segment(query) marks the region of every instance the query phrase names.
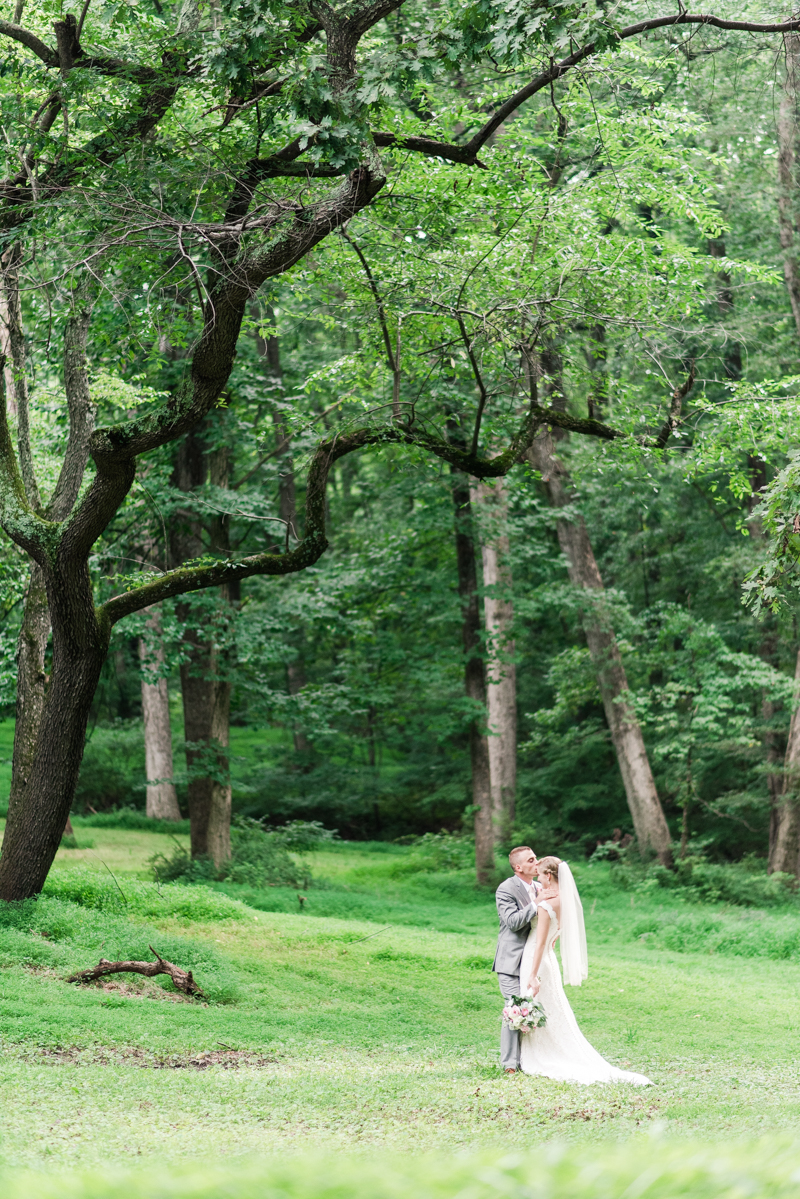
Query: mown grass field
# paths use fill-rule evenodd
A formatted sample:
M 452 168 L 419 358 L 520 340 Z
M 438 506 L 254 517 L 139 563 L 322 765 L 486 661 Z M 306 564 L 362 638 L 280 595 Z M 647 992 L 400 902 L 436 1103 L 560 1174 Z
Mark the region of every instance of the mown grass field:
M 314 855 L 304 912 L 294 891 L 157 887 L 147 882 L 147 859 L 170 839 L 143 832 L 78 827 L 78 842 L 91 838 L 92 850 L 61 850 L 45 898 L 27 907 L 13 927 L 0 928 L 0 1164 L 8 1168 L 56 1169 L 266 1155 L 274 1164 L 322 1153 L 507 1152 L 566 1142 L 583 1152 L 624 1141 L 646 1156 L 651 1137 L 668 1146 L 685 1137 L 716 1141 L 793 1134 L 800 1120 L 800 915 L 717 910 L 615 891 L 604 865 L 579 868 L 592 956 L 589 982 L 570 996 L 589 1039 L 613 1062 L 647 1072 L 654 1088 L 579 1087 L 519 1076 L 508 1079 L 497 1068 L 499 998 L 491 965 L 496 923 L 491 894 L 477 894 L 466 874 L 404 875 L 407 851 L 395 847 L 343 845 Z M 147 944 L 195 972 L 215 1001 L 205 1006 L 179 998 L 153 980 L 110 981 L 103 987 L 76 988 L 64 976 L 103 957 L 148 956 Z

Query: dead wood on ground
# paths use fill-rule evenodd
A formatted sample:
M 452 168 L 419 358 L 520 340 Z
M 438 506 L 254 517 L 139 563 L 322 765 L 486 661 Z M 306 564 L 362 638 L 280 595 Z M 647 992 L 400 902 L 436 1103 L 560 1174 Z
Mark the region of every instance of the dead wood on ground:
M 96 967 L 70 976 L 66 981 L 70 983 L 88 983 L 109 975 L 124 973 L 134 973 L 149 977 L 164 974 L 169 976 L 178 990 L 188 995 L 206 999 L 205 994 L 195 981 L 191 971 L 186 971 L 162 958 L 153 947 L 149 946 L 156 958 L 156 962 L 132 961 L 110 961 L 102 958 Z

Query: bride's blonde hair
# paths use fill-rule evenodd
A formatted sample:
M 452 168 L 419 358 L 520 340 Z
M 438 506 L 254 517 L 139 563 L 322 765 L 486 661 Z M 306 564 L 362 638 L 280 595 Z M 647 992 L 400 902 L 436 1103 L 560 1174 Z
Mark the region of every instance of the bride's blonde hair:
M 538 860 L 537 867 L 539 871 L 547 873 L 557 881 L 558 877 L 558 869 L 561 863 L 561 859 L 556 856 L 551 855 Z

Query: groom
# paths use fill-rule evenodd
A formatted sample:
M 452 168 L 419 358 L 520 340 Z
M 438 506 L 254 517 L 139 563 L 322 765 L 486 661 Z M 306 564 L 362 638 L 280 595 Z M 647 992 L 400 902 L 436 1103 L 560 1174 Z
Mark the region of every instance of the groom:
M 536 899 L 539 888 L 534 879 L 537 869 L 537 857 L 529 847 L 516 847 L 509 853 L 509 861 L 515 875 L 501 883 L 496 892 L 496 902 L 500 925 L 493 971 L 497 973 L 500 990 L 506 1000 L 519 993 L 521 960 L 526 941 L 537 912 Z M 501 1065 L 507 1074 L 514 1074 L 520 1067 L 520 1032 L 509 1029 L 504 1023 L 501 1032 Z

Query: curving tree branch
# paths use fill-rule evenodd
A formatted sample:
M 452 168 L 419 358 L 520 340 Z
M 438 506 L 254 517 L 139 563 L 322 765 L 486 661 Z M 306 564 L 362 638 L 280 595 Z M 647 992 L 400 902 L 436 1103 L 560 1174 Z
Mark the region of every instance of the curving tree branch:
M 509 97 L 471 139 L 463 145 L 443 143 L 420 137 L 404 137 L 380 131 L 373 134 L 376 146 L 396 147 L 428 156 L 473 166 L 484 167 L 476 155 L 502 124 L 528 100 L 597 52 L 598 42 L 595 38 L 532 79 L 529 83 Z M 618 30 L 610 30 L 611 35 L 619 42 L 649 32 L 667 27 L 707 25 L 718 29 L 758 33 L 787 33 L 800 30 L 800 17 L 777 23 L 761 23 L 745 21 L 731 21 L 706 14 L 692 14 L 682 10 L 676 15 L 646 19 Z

